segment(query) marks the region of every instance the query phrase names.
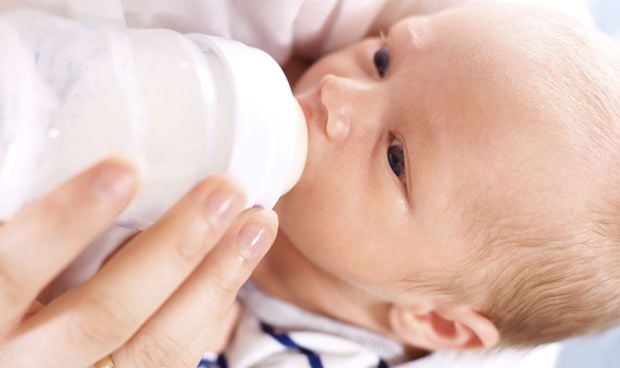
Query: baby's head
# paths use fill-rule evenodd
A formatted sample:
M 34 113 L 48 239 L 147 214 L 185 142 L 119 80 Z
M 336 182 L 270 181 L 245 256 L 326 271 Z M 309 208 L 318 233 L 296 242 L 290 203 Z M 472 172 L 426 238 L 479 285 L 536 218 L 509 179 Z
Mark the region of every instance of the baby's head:
M 410 344 L 434 350 L 486 347 L 501 345 L 532 345 L 606 328 L 620 319 L 620 54 L 610 39 L 547 11 L 516 6 L 470 5 L 431 16 L 405 19 L 392 27 L 383 37 L 366 40 L 317 61 L 294 87 L 309 119 L 309 161 L 300 183 L 278 205 L 282 230 L 306 259 L 350 286 L 390 304 L 389 331 Z

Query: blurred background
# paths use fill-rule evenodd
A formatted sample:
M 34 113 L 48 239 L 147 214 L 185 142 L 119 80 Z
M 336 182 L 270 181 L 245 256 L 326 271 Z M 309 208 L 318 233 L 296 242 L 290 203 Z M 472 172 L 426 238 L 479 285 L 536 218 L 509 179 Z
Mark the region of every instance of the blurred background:
M 620 0 L 590 0 L 590 8 L 596 24 L 604 31 L 612 35 L 618 40 L 620 40 Z
M 575 339 L 558 344 L 557 349 L 550 349 L 556 354 L 555 365 L 556 368 L 605 368 L 620 367 L 620 326 L 602 335 Z M 603 31 L 611 35 L 620 42 L 620 0 L 590 0 L 589 3 L 590 10 L 595 23 Z

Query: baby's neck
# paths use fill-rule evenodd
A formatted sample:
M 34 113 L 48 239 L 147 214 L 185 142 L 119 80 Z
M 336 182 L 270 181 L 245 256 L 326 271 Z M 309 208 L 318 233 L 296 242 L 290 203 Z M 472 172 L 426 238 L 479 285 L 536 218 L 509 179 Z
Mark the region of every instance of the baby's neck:
M 261 289 L 276 297 L 296 305 L 312 312 L 378 332 L 387 334 L 387 313 L 389 304 L 374 300 L 360 290 L 340 280 L 311 263 L 301 254 L 284 234 L 280 231 L 272 248 L 253 274 L 252 281 Z

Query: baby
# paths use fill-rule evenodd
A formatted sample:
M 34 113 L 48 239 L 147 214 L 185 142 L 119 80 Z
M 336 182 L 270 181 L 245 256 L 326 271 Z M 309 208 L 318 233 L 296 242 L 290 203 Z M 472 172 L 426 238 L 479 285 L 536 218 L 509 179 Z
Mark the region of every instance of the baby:
M 309 159 L 300 183 L 277 204 L 281 227 L 275 244 L 240 297 L 245 310 L 225 355 L 231 367 L 262 366 L 270 367 L 385 366 L 419 358 L 431 351 L 482 349 L 510 346 L 531 346 L 605 329 L 620 320 L 620 71 L 620 52 L 611 39 L 546 10 L 518 6 L 477 4 L 460 7 L 431 16 L 406 18 L 386 31 L 384 37 L 367 39 L 319 60 L 303 75 L 294 88 L 309 124 Z M 337 337 L 376 352 L 375 358 L 362 362 L 362 349 L 339 348 Z M 404 348 L 401 352 L 382 357 L 389 344 L 378 343 L 378 335 Z M 335 357 L 345 351 L 358 351 L 349 366 Z M 252 328 L 272 343 L 249 343 Z M 327 334 L 335 338 L 312 339 Z

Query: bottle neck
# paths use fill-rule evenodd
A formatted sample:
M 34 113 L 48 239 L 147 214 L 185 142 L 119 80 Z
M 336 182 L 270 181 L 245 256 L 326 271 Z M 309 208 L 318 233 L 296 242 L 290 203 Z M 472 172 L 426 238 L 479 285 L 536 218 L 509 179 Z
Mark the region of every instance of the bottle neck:
M 301 178 L 307 160 L 308 148 L 308 138 L 307 123 L 303 112 L 297 101 L 293 97 L 293 102 L 297 110 L 297 116 L 295 122 L 295 140 L 293 157 L 290 171 L 285 186 L 283 194 L 289 192 L 297 183 Z
M 294 185 L 300 178 L 305 162 L 307 150 L 307 128 L 300 107 L 294 98 L 286 77 L 277 62 L 263 51 L 246 46 L 239 42 L 208 36 L 191 34 L 186 36 L 200 48 L 209 65 L 210 79 L 216 86 L 215 100 L 230 105 L 230 114 L 214 118 L 214 125 L 228 125 L 231 138 L 225 137 L 225 141 L 231 142 L 229 160 L 225 171 L 238 181 L 241 186 L 247 190 L 249 206 L 258 205 L 267 208 L 272 208 L 280 197 Z

